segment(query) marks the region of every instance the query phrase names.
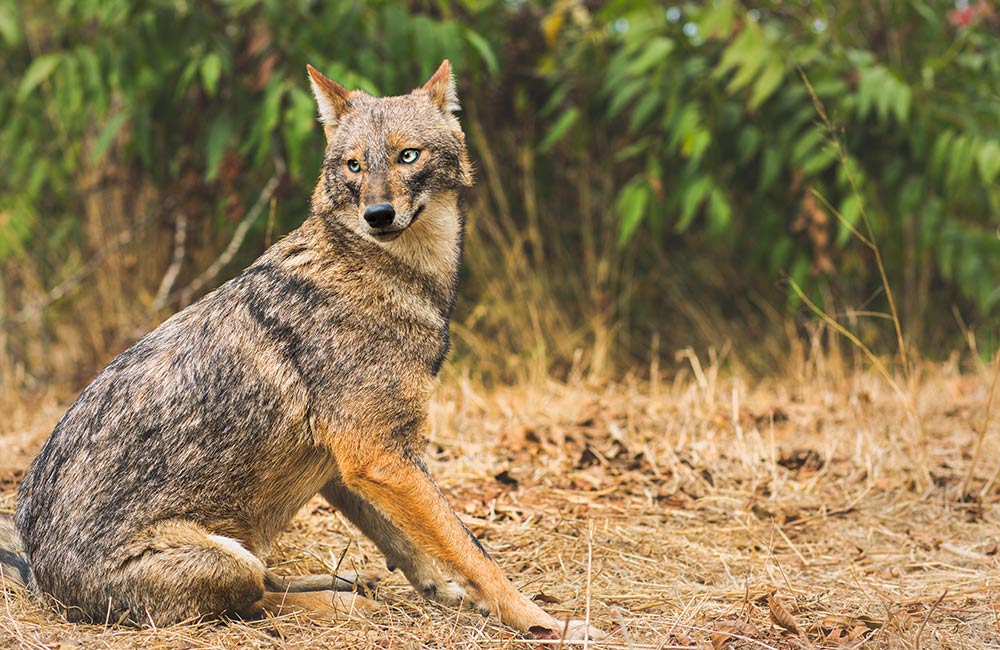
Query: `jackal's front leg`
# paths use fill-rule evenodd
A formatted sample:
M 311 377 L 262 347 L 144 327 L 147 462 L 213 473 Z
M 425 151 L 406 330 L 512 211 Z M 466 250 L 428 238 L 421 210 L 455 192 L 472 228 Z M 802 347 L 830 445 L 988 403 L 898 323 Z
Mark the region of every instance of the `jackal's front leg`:
M 497 614 L 504 623 L 542 638 L 559 638 L 564 628 L 562 624 L 520 593 L 504 576 L 497 565 L 459 520 L 419 461 L 408 457 L 399 450 L 383 446 L 376 448 L 358 445 L 356 441 L 335 451 L 344 485 L 376 508 L 420 550 L 454 571 L 465 583 L 465 587 L 479 606 Z M 569 632 L 570 639 L 601 635 L 578 622 L 571 622 Z
M 448 604 L 458 604 L 463 601 L 473 605 L 472 600 L 458 577 L 449 573 L 437 561 L 415 545 L 406 534 L 390 521 L 374 505 L 346 487 L 339 478 L 324 486 L 319 493 L 339 510 L 367 537 L 375 543 L 386 558 L 387 567 L 391 570 L 400 569 L 418 592 L 429 598 Z

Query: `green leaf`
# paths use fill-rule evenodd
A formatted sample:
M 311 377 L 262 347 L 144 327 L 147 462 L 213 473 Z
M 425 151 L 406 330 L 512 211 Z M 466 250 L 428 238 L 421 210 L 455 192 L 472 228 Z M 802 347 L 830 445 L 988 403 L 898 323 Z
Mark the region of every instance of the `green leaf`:
M 638 95 L 646 90 L 648 85 L 645 79 L 632 79 L 619 87 L 615 86 L 610 89 L 611 95 L 606 114 L 610 118 L 616 117 L 627 104 Z
M 475 50 L 481 59 L 485 64 L 490 74 L 495 77 L 499 74 L 499 65 L 497 57 L 492 48 L 485 38 L 475 31 L 471 29 L 467 29 L 463 32 L 466 40 Z
M 294 87 L 289 90 L 289 100 L 283 122 L 283 130 L 287 152 L 289 173 L 295 178 L 303 177 L 305 168 L 304 153 L 310 150 L 308 144 L 311 139 L 317 137 L 316 121 L 314 116 L 315 112 L 311 95 L 299 87 Z
M 218 177 L 219 166 L 226 149 L 232 141 L 235 133 L 235 128 L 231 117 L 228 112 L 221 114 L 213 121 L 208 130 L 206 145 L 206 163 L 205 172 L 207 180 L 211 181 Z
M 861 217 L 861 202 L 857 194 L 852 192 L 842 201 L 839 211 L 842 220 L 855 228 Z M 839 228 L 836 242 L 838 247 L 842 247 L 852 235 L 851 230 L 843 223 L 838 221 Z
M 650 196 L 650 188 L 641 180 L 635 179 L 623 189 L 618 201 L 618 211 L 620 215 L 619 238 L 619 245 L 623 245 L 628 242 L 641 222 L 645 215 Z
M 27 69 L 19 84 L 17 94 L 17 100 L 22 102 L 28 98 L 39 84 L 43 82 L 51 75 L 62 60 L 62 53 L 52 53 L 48 54 L 44 54 L 34 59 Z
M 924 193 L 925 182 L 922 176 L 914 175 L 906 179 L 899 193 L 897 202 L 898 210 L 901 215 L 909 215 L 922 208 L 921 204 Z
M 753 80 L 764 65 L 766 60 L 766 52 L 754 51 L 753 55 L 743 60 L 739 66 L 737 71 L 726 87 L 726 91 L 733 95 L 745 87 Z
M 729 201 L 721 191 L 715 186 L 709 195 L 708 206 L 708 229 L 710 234 L 717 237 L 726 232 L 730 225 L 732 220 L 732 210 Z
M 768 63 L 763 72 L 754 84 L 750 101 L 749 106 L 753 111 L 773 94 L 780 84 L 784 77 L 785 71 L 785 67 L 782 61 L 776 59 Z
M 908 121 L 912 97 L 912 93 L 911 89 L 900 81 L 893 92 L 893 102 L 892 107 L 896 118 L 899 123 L 905 125 Z
M 795 142 L 790 155 L 791 160 L 800 165 L 823 141 L 826 134 L 818 128 L 810 128 Z
M 544 153 L 549 151 L 577 122 L 580 116 L 580 111 L 575 107 L 571 107 L 564 111 L 560 116 L 543 139 L 539 146 L 539 150 Z
M 995 140 L 988 140 L 978 146 L 976 153 L 976 161 L 979 169 L 980 175 L 984 182 L 988 184 L 992 183 L 1000 170 L 1000 144 Z
M 656 65 L 665 62 L 675 47 L 674 41 L 665 37 L 657 37 L 650 40 L 643 49 L 640 55 L 630 63 L 627 69 L 627 74 L 634 77 L 642 76 L 651 68 Z
M 669 148 L 675 150 L 688 143 L 691 136 L 698 127 L 699 119 L 698 104 L 686 104 L 683 109 L 674 114 L 668 129 L 671 133 L 671 137 L 668 143 Z
M 973 135 L 964 135 L 956 138 L 950 148 L 948 158 L 948 167 L 946 177 L 946 186 L 954 191 L 962 188 L 969 179 L 975 163 L 975 153 L 976 143 Z
M 675 227 L 676 232 L 684 232 L 689 227 L 705 197 L 712 188 L 712 181 L 710 177 L 706 176 L 702 176 L 685 187 L 682 191 L 682 212 L 679 220 Z
M 663 98 L 659 93 L 651 92 L 642 96 L 633 109 L 629 118 L 629 131 L 634 132 L 641 131 L 656 110 L 662 107 Z
M 758 193 L 766 192 L 773 184 L 777 178 L 781 170 L 782 155 L 779 150 L 771 147 L 765 147 L 761 160 L 758 187 Z
M 699 32 L 704 34 L 709 38 L 724 40 L 728 38 L 737 22 L 735 18 L 734 4 L 733 0 L 722 0 L 717 2 L 707 3 L 707 7 L 698 20 Z
M 649 148 L 652 141 L 650 137 L 642 137 L 620 149 L 615 153 L 614 158 L 615 162 L 622 162 L 629 159 L 646 152 Z
M 753 22 L 747 22 L 742 31 L 724 51 L 719 63 L 713 71 L 712 76 L 717 79 L 722 77 L 734 68 L 741 67 L 748 62 L 757 67 L 762 63 L 760 59 L 764 45 L 764 40 L 759 26 Z
M 760 129 L 752 125 L 747 125 L 740 130 L 737 140 L 738 163 L 742 165 L 747 163 L 757 152 L 761 143 L 762 138 Z
M 947 154 L 955 136 L 954 132 L 947 130 L 941 133 L 938 136 L 932 149 L 929 162 L 929 170 L 932 175 L 939 178 L 944 176 L 944 165 L 947 158 Z
M 19 24 L 19 20 L 17 12 L 17 3 L 13 2 L 0 2 L 0 36 L 11 48 L 19 45 L 23 37 Z
M 857 92 L 857 101 L 856 108 L 858 117 L 863 119 L 867 117 L 875 102 L 876 94 L 878 92 L 877 83 L 873 82 L 871 74 L 866 69 L 859 71 L 860 79 Z
M 817 151 L 808 157 L 803 161 L 801 166 L 803 174 L 807 177 L 815 176 L 830 166 L 836 159 L 836 152 L 832 146 L 827 146 Z
M 209 52 L 202 60 L 200 66 L 200 72 L 203 85 L 208 96 L 213 96 L 217 93 L 218 84 L 222 70 L 222 61 L 219 55 L 213 52 Z
M 843 80 L 836 78 L 813 82 L 813 91 L 821 98 L 828 97 L 836 98 L 845 93 L 847 89 L 847 85 Z
M 97 137 L 91 149 L 90 155 L 91 161 L 98 161 L 105 153 L 113 142 L 118 132 L 130 115 L 125 111 L 121 111 L 112 116 L 106 123 Z
M 684 145 L 682 149 L 682 154 L 688 157 L 691 165 L 696 166 L 700 163 L 711 142 L 711 133 L 706 129 L 697 129 L 691 133 L 689 137 L 685 139 Z

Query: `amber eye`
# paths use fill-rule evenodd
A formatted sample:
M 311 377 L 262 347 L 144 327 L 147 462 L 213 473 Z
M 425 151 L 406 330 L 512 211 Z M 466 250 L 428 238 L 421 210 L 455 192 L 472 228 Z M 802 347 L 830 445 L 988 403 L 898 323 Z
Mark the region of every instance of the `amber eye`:
M 360 172 L 361 168 L 360 164 L 356 159 L 352 159 L 347 161 L 347 167 L 351 172 L 356 173 Z
M 417 160 L 420 154 L 419 150 L 410 148 L 412 149 L 405 149 L 401 152 L 399 157 L 399 161 L 406 164 L 411 164 Z

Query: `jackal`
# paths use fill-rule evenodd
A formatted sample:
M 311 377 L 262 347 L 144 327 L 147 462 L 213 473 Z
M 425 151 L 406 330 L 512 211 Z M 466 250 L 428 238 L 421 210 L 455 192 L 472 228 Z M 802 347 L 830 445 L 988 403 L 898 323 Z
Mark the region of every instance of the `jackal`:
M 106 366 L 67 411 L 32 464 L 19 490 L 15 525 L 0 520 L 0 561 L 6 581 L 22 582 L 63 608 L 70 619 L 164 625 L 207 616 L 250 616 L 293 609 L 330 614 L 375 603 L 350 591 L 363 576 L 281 578 L 259 560 L 299 508 L 318 491 L 381 548 L 390 569 L 399 568 L 420 594 L 449 603 L 468 602 L 520 630 L 539 637 L 600 635 L 577 620 L 564 625 L 519 593 L 451 509 L 422 462 L 428 400 L 449 347 L 448 324 L 455 298 L 463 237 L 462 192 L 474 179 L 456 109 L 458 105 L 450 65 L 446 60 L 426 84 L 404 96 L 379 98 L 344 88 L 309 65 L 308 72 L 328 143 L 308 218 L 237 277 L 161 324 Z

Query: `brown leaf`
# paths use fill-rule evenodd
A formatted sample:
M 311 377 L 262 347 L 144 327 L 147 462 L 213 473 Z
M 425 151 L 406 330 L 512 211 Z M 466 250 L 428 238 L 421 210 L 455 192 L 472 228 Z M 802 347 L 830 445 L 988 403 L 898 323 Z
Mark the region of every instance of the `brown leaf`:
M 751 623 L 736 619 L 727 619 L 718 621 L 713 624 L 714 630 L 710 636 L 712 645 L 715 650 L 720 650 L 726 642 L 738 638 L 743 638 L 756 639 L 760 637 L 759 630 Z
M 670 490 L 668 486 L 664 485 L 657 491 L 656 499 L 659 504 L 667 508 L 687 508 L 690 502 L 690 498 L 682 492 L 677 492 Z
M 0 466 L 0 488 L 16 487 L 23 478 L 25 471 L 25 467 L 4 466 Z
M 855 623 L 855 619 L 849 616 L 834 614 L 830 614 L 821 619 L 815 626 L 824 631 L 835 631 L 838 629 L 849 628 Z
M 543 603 L 552 604 L 559 604 L 562 602 L 557 598 L 549 595 L 545 593 L 540 591 L 539 593 L 532 597 L 532 600 Z
M 803 470 L 807 472 L 814 472 L 820 470 L 824 464 L 824 460 L 819 452 L 811 449 L 796 449 L 782 454 L 776 463 L 792 471 Z
M 769 594 L 767 598 L 771 621 L 795 635 L 799 633 L 796 620 L 778 601 L 772 594 Z
M 517 479 L 516 479 L 510 475 L 509 470 L 506 469 L 495 475 L 495 480 L 501 484 L 510 486 L 517 487 L 519 483 Z
M 816 623 L 810 626 L 811 630 L 819 632 L 828 643 L 840 645 L 854 642 L 867 636 L 873 631 L 882 626 L 881 622 L 865 616 L 851 616 L 835 614 L 826 616 Z

